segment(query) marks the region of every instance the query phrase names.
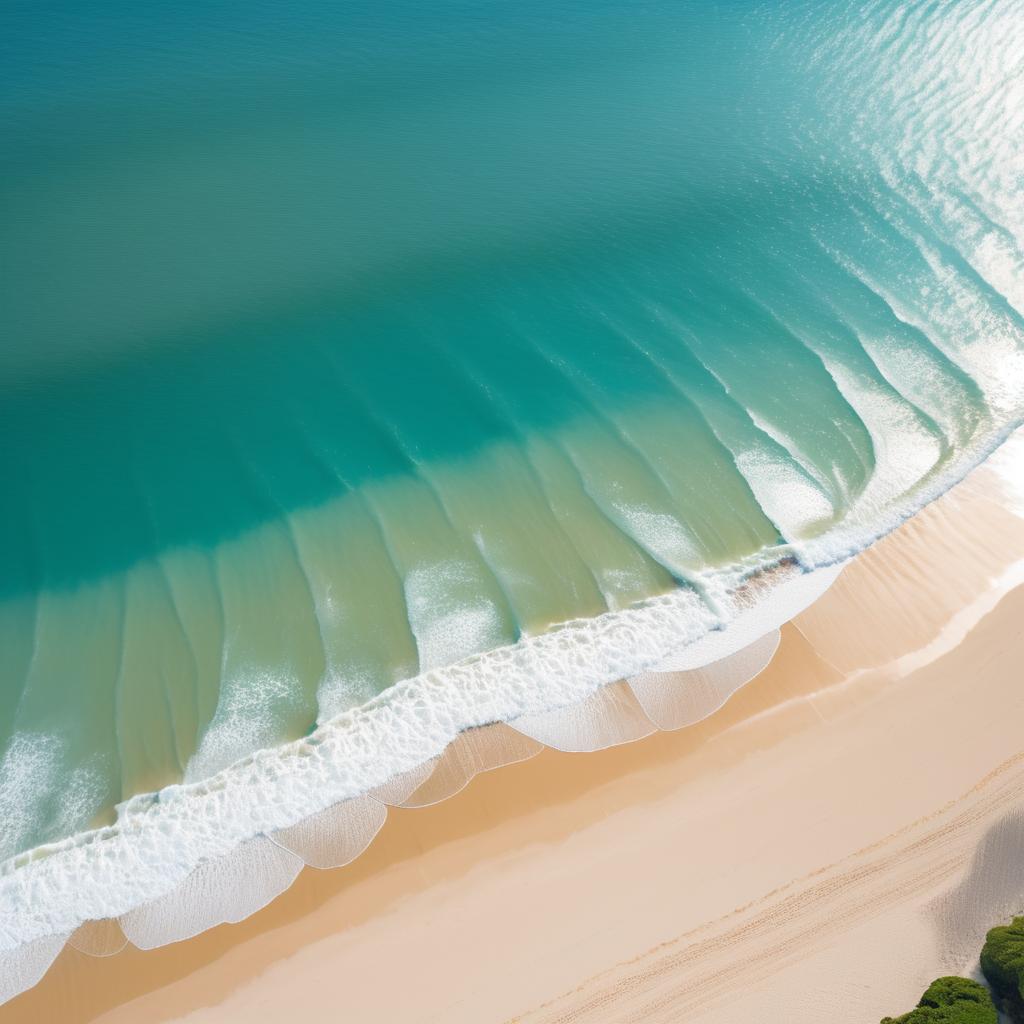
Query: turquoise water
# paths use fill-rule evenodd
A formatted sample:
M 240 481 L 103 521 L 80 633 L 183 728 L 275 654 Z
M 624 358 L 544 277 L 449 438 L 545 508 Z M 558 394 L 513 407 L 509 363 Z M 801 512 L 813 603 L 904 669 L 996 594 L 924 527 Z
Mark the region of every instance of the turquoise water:
M 0 481 L 0 855 L 7 856 L 112 819 L 119 801 L 183 779 L 204 779 L 252 751 L 284 742 L 420 673 L 681 587 L 713 609 L 716 580 L 794 554 L 810 567 L 865 544 L 958 474 L 1020 418 L 1024 389 L 1024 70 L 1024 7 L 1014 0 L 848 4 L 724 2 L 304 2 L 296 4 L 8 4 L 0 15 Z

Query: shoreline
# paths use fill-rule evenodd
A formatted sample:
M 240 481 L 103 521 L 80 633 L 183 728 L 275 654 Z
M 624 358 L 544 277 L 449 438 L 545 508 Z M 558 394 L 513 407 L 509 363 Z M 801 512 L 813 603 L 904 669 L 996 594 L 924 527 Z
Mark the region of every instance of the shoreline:
M 891 748 L 901 728 L 921 729 L 922 709 L 951 725 L 979 709 L 950 710 L 953 692 L 970 692 L 969 682 L 951 677 L 949 662 L 972 664 L 1013 640 L 1003 622 L 1024 600 L 1020 589 L 995 601 L 991 580 L 1024 555 L 1024 521 L 992 500 L 993 472 L 985 468 L 985 479 L 972 480 L 856 561 L 825 598 L 783 629 L 783 643 L 770 666 L 704 723 L 579 758 L 547 749 L 531 761 L 479 776 L 459 794 L 426 810 L 394 810 L 371 849 L 342 871 L 303 871 L 289 893 L 244 922 L 146 953 L 133 949 L 99 961 L 68 948 L 42 983 L 0 1011 L 0 1020 L 16 1022 L 47 1012 L 74 1022 L 250 1020 L 278 1019 L 287 1000 L 310 1000 L 314 1020 L 330 1000 L 367 1020 L 559 1020 L 558 1002 L 569 988 L 598 985 L 604 973 L 665 942 L 679 943 L 686 932 L 664 917 L 662 887 L 684 867 L 700 883 L 681 915 L 703 929 L 733 910 L 869 848 L 962 794 L 995 766 L 996 747 L 1018 754 L 1006 708 L 985 725 L 1000 741 L 969 744 L 969 761 L 936 764 L 937 779 L 915 779 L 904 794 L 885 790 L 886 765 L 856 762 L 837 776 L 833 766 L 845 743 L 858 742 L 879 759 L 903 757 L 899 778 L 914 779 L 905 751 Z M 834 834 L 817 834 L 802 821 L 803 850 L 775 834 L 783 817 L 799 823 L 809 801 L 822 816 L 830 813 L 820 788 L 827 782 L 856 788 L 857 770 L 868 775 L 881 803 L 868 825 L 832 822 Z M 488 1000 L 471 1012 L 446 1005 L 440 1018 L 427 1011 L 463 989 L 440 957 L 454 947 L 490 980 L 476 983 Z M 950 649 L 902 676 L 893 669 L 899 658 L 933 643 L 966 603 L 982 615 Z M 394 943 L 417 1003 L 398 1006 L 402 993 L 385 991 L 386 963 L 370 963 Z M 821 655 L 835 634 L 859 632 L 867 667 L 847 685 L 849 652 L 841 645 L 828 652 L 842 667 L 830 666 Z M 497 944 L 518 970 L 485 968 L 466 933 L 495 941 L 494 925 L 512 929 Z M 888 964 L 900 977 L 878 1013 L 899 1012 L 920 980 L 898 963 Z M 777 844 L 772 856 L 734 863 L 758 820 L 774 826 L 754 847 Z M 323 981 L 338 962 L 348 965 L 341 991 L 308 994 L 310 971 Z M 934 584 L 921 609 L 906 608 L 905 596 L 919 591 L 922 577 Z M 699 830 L 687 839 L 666 840 L 680 814 Z M 441 917 L 445 939 L 428 940 L 422 922 Z M 1003 673 L 992 685 L 1004 700 L 1017 700 Z M 608 874 L 591 873 L 618 858 L 633 867 Z M 524 955 L 539 975 L 523 986 Z M 878 711 L 882 704 L 900 711 L 891 724 Z M 514 902 L 530 883 L 544 893 Z M 552 936 L 535 934 L 538 914 Z M 548 954 L 528 955 L 543 937 Z M 805 778 L 798 767 L 823 758 Z M 879 976 L 865 974 L 864 985 L 879 985 Z M 588 888 L 567 869 L 575 863 Z M 702 1011 L 716 1019 L 713 999 Z M 608 905 L 591 909 L 597 893 Z M 276 999 L 276 1011 L 256 1012 Z M 575 952 L 565 964 L 565 941 Z
M 721 578 L 734 580 L 732 589 L 717 583 L 719 595 L 706 604 L 693 591 L 677 590 L 623 611 L 563 624 L 546 633 L 402 683 L 362 707 L 343 713 L 305 739 L 255 754 L 201 782 L 175 785 L 125 802 L 118 823 L 20 854 L 0 866 L 0 903 L 8 904 L 0 944 L 18 971 L 25 946 L 35 941 L 42 951 L 28 954 L 28 974 L 38 973 L 38 962 L 49 960 L 82 922 L 133 915 L 144 924 L 125 923 L 134 942 L 145 947 L 186 937 L 201 929 L 250 914 L 289 886 L 302 867 L 301 854 L 293 864 L 271 852 L 269 870 L 279 876 L 266 891 L 189 931 L 155 922 L 148 905 L 172 899 L 198 864 L 239 856 L 240 847 L 299 825 L 344 800 L 371 793 L 386 781 L 380 776 L 381 751 L 389 751 L 387 781 L 425 769 L 468 729 L 565 708 L 571 711 L 612 683 L 656 666 L 675 651 L 710 641 L 711 661 L 734 651 L 714 649 L 744 608 L 737 603 L 747 579 L 784 572 L 793 553 L 786 545 L 769 566 L 725 572 Z M 201 845 L 168 852 L 155 872 L 145 856 L 147 826 L 162 832 L 173 825 L 178 835 Z M 421 736 L 416 752 L 394 750 L 395 721 L 401 721 L 403 697 L 412 716 L 401 723 L 407 736 L 422 730 L 417 705 L 429 704 L 436 737 Z M 958 469 L 948 468 L 916 493 L 909 507 L 926 509 L 963 482 Z M 569 680 L 563 672 L 553 692 L 550 662 L 563 656 L 567 636 L 583 631 L 597 634 L 575 639 Z M 797 579 L 825 571 L 829 563 L 814 552 L 822 541 L 802 545 Z M 47 893 L 71 888 L 74 907 L 43 907 Z M 506 685 L 500 701 L 478 667 L 492 664 Z M 958 466 L 976 467 L 992 454 L 987 443 L 958 461 Z M 884 536 L 914 518 L 914 512 L 896 508 Z M 642 727 L 609 740 L 623 742 L 646 734 Z M 260 850 L 257 869 L 267 871 L 268 853 Z M 770 618 L 773 591 L 761 606 Z M 252 865 L 239 864 L 234 874 L 250 872 Z M 100 866 L 90 856 L 90 848 L 99 848 Z M 996 451 L 1007 430 L 994 435 Z M 216 828 L 203 827 L 203 819 L 217 820 Z M 361 720 L 364 730 L 345 728 Z M 471 704 L 460 711 L 456 697 Z M 333 769 L 344 763 L 344 779 Z M 446 698 L 429 693 L 438 686 Z M 723 614 L 722 601 L 733 606 Z

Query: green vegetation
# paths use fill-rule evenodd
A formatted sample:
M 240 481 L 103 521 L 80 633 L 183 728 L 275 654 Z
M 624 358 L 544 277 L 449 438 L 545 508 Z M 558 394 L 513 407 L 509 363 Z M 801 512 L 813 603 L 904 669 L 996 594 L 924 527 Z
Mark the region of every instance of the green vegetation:
M 944 977 L 936 980 L 928 988 L 915 1009 L 897 1018 L 887 1017 L 880 1024 L 997 1024 L 997 1012 L 987 989 L 977 982 L 959 977 Z
M 1013 1022 L 1024 1022 L 1024 917 L 1017 917 L 1008 925 L 995 927 L 989 931 L 981 955 L 981 966 L 985 977 L 991 987 L 999 1006 Z

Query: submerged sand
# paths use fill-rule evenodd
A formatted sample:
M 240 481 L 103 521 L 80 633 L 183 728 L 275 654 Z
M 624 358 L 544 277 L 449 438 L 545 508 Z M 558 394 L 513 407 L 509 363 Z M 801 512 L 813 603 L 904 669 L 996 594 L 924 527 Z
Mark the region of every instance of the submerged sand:
M 1003 479 L 987 467 L 859 558 L 819 602 L 787 627 L 772 665 L 700 725 L 592 754 L 543 752 L 532 760 L 478 776 L 458 795 L 433 807 L 394 811 L 369 851 L 347 868 L 323 872 L 306 868 L 288 893 L 241 924 L 217 928 L 184 943 L 97 959 L 67 947 L 39 986 L 0 1009 L 0 1021 L 275 1023 L 287 1018 L 373 1022 L 735 1021 L 762 1017 L 797 1022 L 864 1022 L 907 1009 L 935 974 L 971 969 L 987 925 L 1024 905 L 1024 875 L 1013 870 L 1024 852 L 1024 688 L 1022 682 L 1024 520 L 1010 510 Z

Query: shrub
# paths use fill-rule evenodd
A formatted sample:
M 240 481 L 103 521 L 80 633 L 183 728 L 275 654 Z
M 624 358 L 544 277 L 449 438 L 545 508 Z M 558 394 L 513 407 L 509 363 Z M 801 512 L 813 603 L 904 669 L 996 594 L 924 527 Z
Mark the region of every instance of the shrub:
M 1024 1022 L 1024 917 L 1017 917 L 1008 925 L 995 927 L 989 931 L 981 955 L 982 970 L 994 993 L 997 1002 L 1013 1022 Z
M 922 996 L 917 1008 L 897 1018 L 887 1017 L 880 1024 L 997 1024 L 997 1012 L 987 989 L 982 985 L 972 980 L 958 977 L 943 977 L 933 982 Z

